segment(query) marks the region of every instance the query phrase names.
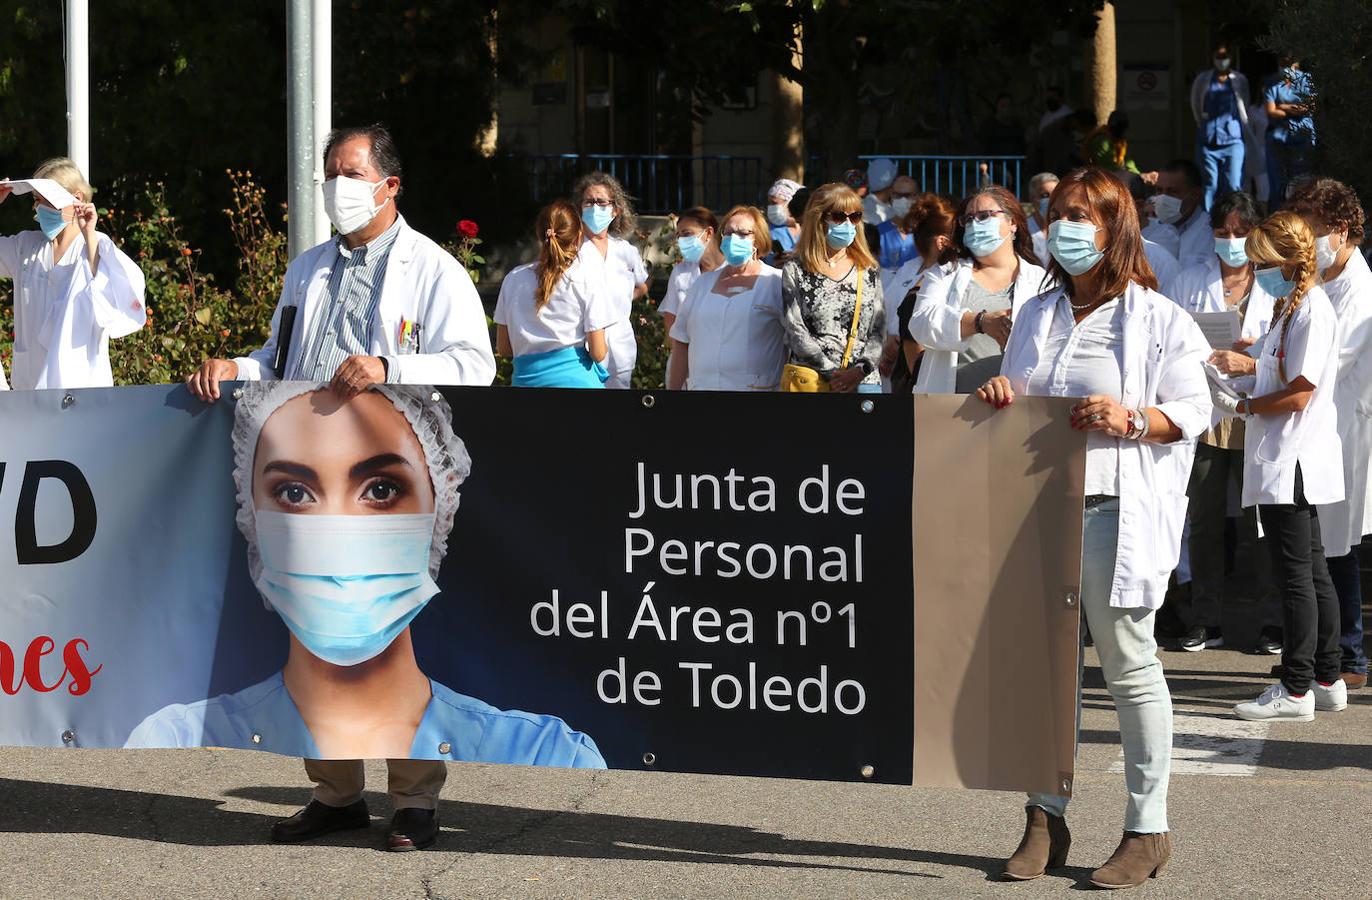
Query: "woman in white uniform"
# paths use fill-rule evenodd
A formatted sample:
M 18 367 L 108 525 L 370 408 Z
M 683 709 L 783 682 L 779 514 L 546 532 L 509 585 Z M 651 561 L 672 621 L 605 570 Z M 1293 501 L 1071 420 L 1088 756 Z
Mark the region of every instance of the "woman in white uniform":
M 648 273 L 638 249 L 623 238 L 633 232 L 636 221 L 635 213 L 621 184 L 614 177 L 596 170 L 578 180 L 573 193 L 580 208 L 584 231 L 584 240 L 579 254 L 585 261 L 588 278 L 595 272 L 603 281 L 615 306 L 616 320 L 606 331 L 609 350 L 606 367 L 609 375 L 606 388 L 629 388 L 637 357 L 637 342 L 631 322 L 632 303 L 647 293 Z
M 1000 409 L 1020 394 L 1081 398 L 1071 409 L 1071 426 L 1086 432 L 1086 500 L 1080 593 L 1081 608 L 1099 654 L 1102 671 L 1118 712 L 1128 797 L 1123 838 L 1111 859 L 1090 876 L 1095 885 L 1108 888 L 1134 887 L 1164 872 L 1171 854 L 1167 809 L 1172 723 L 1171 698 L 1156 651 L 1153 623 L 1179 555 L 1186 500 L 1184 493 L 1197 437 L 1210 424 L 1211 406 L 1202 366 L 1208 349 L 1198 325 L 1174 303 L 1156 292 L 1156 280 L 1146 260 L 1130 195 L 1121 183 L 1101 169 L 1070 172 L 1055 191 L 1050 208 L 1050 274 L 1063 286 L 1026 301 L 1008 340 L 1002 371 L 978 389 L 978 396 Z M 1067 797 L 1030 794 L 1025 835 L 1003 871 L 1012 880 L 1032 879 L 1066 862 L 1071 837 L 1065 822 Z
M 1244 432 L 1242 421 L 1222 420 L 1200 438 L 1190 481 L 1189 539 L 1191 580 L 1190 593 L 1178 592 L 1176 612 L 1182 623 L 1181 649 L 1192 652 L 1223 645 L 1221 609 L 1225 588 L 1225 545 L 1229 506 L 1229 483 L 1242 477 Z M 1210 212 L 1215 250 L 1209 260 L 1183 270 L 1174 282 L 1172 299 L 1190 313 L 1218 313 L 1232 311 L 1239 317 L 1239 339 L 1232 349 L 1242 353 L 1266 333 L 1274 301 L 1253 278 L 1253 266 L 1244 253 L 1246 237 L 1262 221 L 1252 197 L 1236 191 L 1219 199 Z M 1280 645 L 1278 617 L 1263 621 L 1262 641 L 1273 640 Z M 1254 542 L 1257 538 L 1255 516 L 1249 512 L 1240 525 Z
M 33 193 L 39 229 L 0 238 L 0 276 L 14 279 L 14 344 L 11 377 L 15 389 L 110 387 L 114 383 L 108 348 L 109 341 L 137 332 L 146 324 L 143 272 L 108 237 L 96 230 L 97 212 L 90 200 L 93 190 L 71 159 L 58 158 L 42 163 L 30 180 L 13 185 L 0 181 L 0 203 L 12 193 Z
M 676 242 L 683 261 L 674 265 L 669 275 L 666 293 L 658 308 L 663 318 L 665 330 L 670 342 L 670 333 L 681 308 L 692 285 L 702 274 L 714 271 L 723 265 L 723 257 L 718 247 L 718 222 L 713 212 L 703 207 L 695 207 L 679 213 L 677 223 Z
M 697 279 L 672 328 L 673 349 L 667 387 L 673 389 L 751 391 L 777 391 L 786 351 L 780 271 L 760 261 L 772 251 L 766 216 L 755 207 L 739 206 L 725 214 L 719 233 L 724 266 Z
M 1036 263 L 1024 211 L 1016 198 L 1000 185 L 987 185 L 965 199 L 958 213 L 955 243 L 964 260 L 948 274 L 936 274 L 926 281 L 910 321 L 910 334 L 926 349 L 915 388 L 916 393 L 948 393 L 969 392 L 999 369 L 998 362 L 1011 330 L 1011 323 L 1023 303 L 1045 289 L 1045 270 Z M 959 372 L 971 368 L 960 379 Z
M 1287 207 L 1302 215 L 1316 235 L 1316 254 L 1324 291 L 1332 303 L 1340 325 L 1340 364 L 1334 400 L 1344 454 L 1345 501 L 1318 509 L 1328 567 L 1340 602 L 1341 676 L 1349 689 L 1366 685 L 1368 662 L 1364 649 L 1360 568 L 1356 550 L 1365 534 L 1372 533 L 1372 491 L 1369 487 L 1369 468 L 1372 464 L 1372 272 L 1360 251 L 1363 242 L 1365 215 L 1356 193 L 1349 186 L 1330 178 L 1317 178 L 1292 199 Z
M 497 327 L 497 351 L 513 361 L 515 386 L 534 387 L 602 388 L 608 376 L 603 364 L 608 352 L 604 330 L 615 321 L 616 311 L 600 278 L 587 278 L 581 256 L 581 221 L 575 206 L 560 199 L 541 210 L 535 227 L 540 240 L 540 260 L 513 269 L 502 282 L 494 316 Z
M 1256 382 L 1240 401 L 1217 389 L 1214 402 L 1224 413 L 1246 417 L 1243 506 L 1257 506 L 1283 602 L 1282 678 L 1253 701 L 1237 704 L 1234 712 L 1243 719 L 1310 721 L 1316 709 L 1336 711 L 1346 707 L 1346 687 L 1339 677 L 1339 605 L 1326 563 L 1317 506 L 1336 503 L 1344 498 L 1343 467 L 1334 397 L 1339 363 L 1339 323 L 1327 296 L 1317 283 L 1315 237 L 1302 218 L 1292 211 L 1279 211 L 1247 237 L 1246 254 L 1256 267 L 1255 278 L 1278 301 L 1255 364 L 1250 356 L 1220 352 L 1211 357 L 1219 369 L 1241 376 L 1256 370 Z M 1242 379 L 1233 385 L 1241 390 L 1248 386 Z

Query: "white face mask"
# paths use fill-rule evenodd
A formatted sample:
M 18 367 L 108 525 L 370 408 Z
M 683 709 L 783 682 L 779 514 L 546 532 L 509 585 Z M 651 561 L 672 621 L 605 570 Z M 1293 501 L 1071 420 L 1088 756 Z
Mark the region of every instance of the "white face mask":
M 351 234 L 368 225 L 387 201 L 376 204 L 374 197 L 376 190 L 386 179 L 372 183 L 344 176 L 326 180 L 322 188 L 326 213 L 340 235 Z
M 900 218 L 904 218 L 909 212 L 913 202 L 913 198 L 905 197 L 895 197 L 892 202 L 892 207 L 895 217 Z
M 787 224 L 790 218 L 789 209 L 787 205 L 779 204 L 772 204 L 767 207 L 767 218 L 770 224 L 774 226 L 783 226 Z
M 1317 238 L 1315 248 L 1317 259 L 1317 267 L 1321 272 L 1336 264 L 1338 254 L 1342 247 L 1334 248 L 1331 243 L 1332 234 Z
M 1180 219 L 1181 215 L 1182 202 L 1177 198 L 1164 194 L 1156 194 L 1151 199 L 1152 208 L 1158 221 L 1167 224 L 1174 224 Z

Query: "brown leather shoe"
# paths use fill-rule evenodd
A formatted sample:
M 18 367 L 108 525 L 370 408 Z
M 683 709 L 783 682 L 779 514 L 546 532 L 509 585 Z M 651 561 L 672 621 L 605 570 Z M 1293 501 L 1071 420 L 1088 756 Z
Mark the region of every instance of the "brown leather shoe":
M 1071 837 L 1064 818 L 1052 815 L 1040 807 L 1031 806 L 1026 808 L 1026 825 L 1024 834 L 1018 848 L 1006 862 L 1002 877 L 1009 880 L 1026 881 L 1041 877 L 1048 868 L 1059 868 L 1065 864 L 1071 842 Z
M 1169 832 L 1145 834 L 1126 831 L 1118 847 L 1106 864 L 1092 873 L 1091 883 L 1097 887 L 1107 889 L 1129 888 L 1139 886 L 1151 878 L 1164 876 L 1172 851 Z
M 1365 686 L 1368 678 L 1367 674 L 1363 673 L 1343 672 L 1340 676 L 1349 690 L 1361 688 Z

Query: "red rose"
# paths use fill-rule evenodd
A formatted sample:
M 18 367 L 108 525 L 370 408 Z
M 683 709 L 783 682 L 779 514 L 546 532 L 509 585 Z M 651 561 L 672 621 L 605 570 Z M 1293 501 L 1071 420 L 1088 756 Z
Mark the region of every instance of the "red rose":
M 457 233 L 463 237 L 469 239 L 475 239 L 479 233 L 479 226 L 475 221 L 463 219 L 458 222 L 456 228 Z

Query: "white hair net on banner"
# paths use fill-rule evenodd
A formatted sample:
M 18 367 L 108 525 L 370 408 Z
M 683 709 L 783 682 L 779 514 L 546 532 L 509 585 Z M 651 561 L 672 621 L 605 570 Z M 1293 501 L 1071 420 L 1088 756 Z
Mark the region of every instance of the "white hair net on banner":
M 408 421 L 424 453 L 435 496 L 435 523 L 429 563 L 429 576 L 436 578 L 447 549 L 447 542 L 459 504 L 459 487 L 471 471 L 471 460 L 464 443 L 453 432 L 451 410 L 446 400 L 430 386 L 375 385 L 372 389 L 388 398 Z M 236 522 L 247 543 L 248 560 L 251 577 L 256 583 L 262 571 L 253 498 L 253 477 L 255 457 L 259 436 L 268 419 L 284 404 L 301 395 L 331 388 L 323 383 L 266 381 L 245 383 L 235 408 L 235 421 L 232 433 L 237 509 Z

